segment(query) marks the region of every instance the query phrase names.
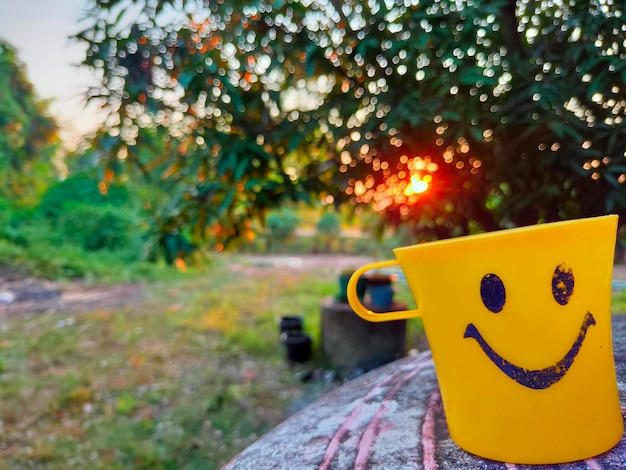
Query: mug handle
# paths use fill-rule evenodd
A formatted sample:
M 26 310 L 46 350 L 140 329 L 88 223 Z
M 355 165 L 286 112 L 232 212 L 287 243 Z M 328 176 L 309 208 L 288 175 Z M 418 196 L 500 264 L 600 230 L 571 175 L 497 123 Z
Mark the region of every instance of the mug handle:
M 355 313 L 365 320 L 372 322 L 378 322 L 398 320 L 420 317 L 421 315 L 419 308 L 412 310 L 404 310 L 388 312 L 374 312 L 366 308 L 361 302 L 356 293 L 357 280 L 366 272 L 373 269 L 378 269 L 397 265 L 400 263 L 396 260 L 388 260 L 386 261 L 380 261 L 367 264 L 357 269 L 352 275 L 348 283 L 347 290 L 347 295 L 349 303 Z

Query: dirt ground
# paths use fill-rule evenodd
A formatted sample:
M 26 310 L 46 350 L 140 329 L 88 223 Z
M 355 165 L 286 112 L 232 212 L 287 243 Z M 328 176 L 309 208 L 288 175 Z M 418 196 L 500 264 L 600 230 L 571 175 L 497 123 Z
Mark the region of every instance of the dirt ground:
M 90 285 L 80 282 L 60 283 L 29 278 L 25 279 L 7 282 L 0 282 L 0 314 L 15 315 L 25 313 L 52 313 L 56 311 L 75 313 L 108 309 L 140 302 L 144 297 L 144 286 L 140 283 L 131 283 L 112 285 Z
M 51 313 L 58 311 L 73 313 L 110 309 L 139 303 L 145 299 L 145 283 L 129 283 L 108 285 L 88 284 L 82 281 L 72 282 L 58 282 L 29 278 L 22 278 L 8 271 L 0 271 L 0 314 L 15 315 L 26 313 Z M 357 267 L 371 261 L 371 258 L 355 256 L 317 255 L 291 256 L 277 255 L 248 255 L 239 257 L 242 263 L 232 266 L 244 274 L 262 270 L 266 274 L 268 266 L 297 270 L 332 269 L 337 271 L 349 267 Z
M 145 285 L 141 283 L 130 283 L 111 285 L 95 285 L 82 282 L 57 282 L 28 278 L 17 278 L 6 272 L 0 272 L 0 314 L 12 315 L 24 313 L 52 313 L 56 311 L 73 312 L 77 313 L 126 306 L 141 302 L 145 297 Z M 371 258 L 355 256 L 321 255 L 287 256 L 283 255 L 251 255 L 240 258 L 246 263 L 243 272 L 252 274 L 256 270 L 263 269 L 266 273 L 268 265 L 279 268 L 287 268 L 296 270 L 333 269 L 338 272 L 346 267 L 357 267 L 371 261 Z M 626 262 L 614 265 L 613 280 L 626 281 Z

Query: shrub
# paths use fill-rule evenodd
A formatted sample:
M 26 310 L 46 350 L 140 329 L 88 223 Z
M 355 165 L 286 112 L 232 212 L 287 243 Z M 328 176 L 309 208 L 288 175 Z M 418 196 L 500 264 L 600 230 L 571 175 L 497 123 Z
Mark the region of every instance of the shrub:
M 18 226 L 20 223 L 20 212 L 25 212 L 22 210 L 16 209 L 10 200 L 0 197 L 0 239 L 2 239 L 19 246 L 24 247 L 28 246 L 28 240 L 20 230 Z
M 65 213 L 67 204 L 79 204 L 93 206 L 109 206 L 120 207 L 129 204 L 130 197 L 128 191 L 125 186 L 116 184 L 111 184 L 107 186 L 106 194 L 101 194 L 99 187 L 99 181 L 84 174 L 76 174 L 50 187 L 43 197 L 39 207 L 40 212 L 51 220 L 56 221 Z
M 300 218 L 295 210 L 284 208 L 280 210 L 271 212 L 268 216 L 266 222 L 267 231 L 271 240 L 276 242 L 283 243 L 292 236 L 293 236 L 300 222 Z
M 9 242 L 22 247 L 28 247 L 28 241 L 26 237 L 18 230 L 13 227 L 9 226 L 2 226 L 0 229 L 0 238 L 1 238 Z
M 60 230 L 66 239 L 79 245 L 84 249 L 88 251 L 108 250 L 117 251 L 127 249 L 138 245 L 137 236 L 137 225 L 131 212 L 126 209 L 107 206 L 88 206 L 74 203 L 64 205 L 65 209 L 59 219 L 58 225 Z
M 325 235 L 331 236 L 335 236 L 339 235 L 341 228 L 341 220 L 338 214 L 334 212 L 325 212 L 320 218 L 317 224 L 317 229 L 318 233 Z
M 317 226 L 318 235 L 321 245 L 315 248 L 315 252 L 324 252 L 328 253 L 338 251 L 342 251 L 341 240 L 339 236 L 341 229 L 341 218 L 334 212 L 325 212 L 318 221 Z

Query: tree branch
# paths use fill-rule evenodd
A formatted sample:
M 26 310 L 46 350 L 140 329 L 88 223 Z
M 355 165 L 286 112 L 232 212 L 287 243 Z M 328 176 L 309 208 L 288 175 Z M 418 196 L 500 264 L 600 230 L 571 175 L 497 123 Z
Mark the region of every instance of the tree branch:
M 516 0 L 507 0 L 507 2 L 503 7 L 500 14 L 500 22 L 502 26 L 502 35 L 506 46 L 510 53 L 522 55 L 524 52 L 523 45 L 518 30 L 518 23 L 516 15 Z

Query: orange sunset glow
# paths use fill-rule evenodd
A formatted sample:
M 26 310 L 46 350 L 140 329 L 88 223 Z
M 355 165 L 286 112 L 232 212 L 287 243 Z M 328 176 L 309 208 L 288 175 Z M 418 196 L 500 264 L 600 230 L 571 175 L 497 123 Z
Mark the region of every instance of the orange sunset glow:
M 372 204 L 375 211 L 382 212 L 390 206 L 406 207 L 415 204 L 427 194 L 433 181 L 433 175 L 438 169 L 438 165 L 432 161 L 430 156 L 419 156 L 412 158 L 402 155 L 399 161 L 395 173 L 388 169 L 384 172 L 385 178 L 383 182 L 377 183 L 373 175 L 368 175 L 362 180 L 351 180 L 350 185 L 346 190 L 347 194 L 354 195 L 357 202 Z
M 404 195 L 409 196 L 420 194 L 425 192 L 429 189 L 429 184 L 432 180 L 432 176 L 428 174 L 422 177 L 420 174 L 412 174 L 409 183 L 404 190 Z

